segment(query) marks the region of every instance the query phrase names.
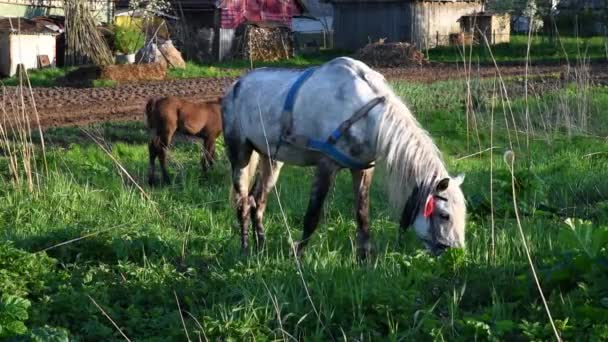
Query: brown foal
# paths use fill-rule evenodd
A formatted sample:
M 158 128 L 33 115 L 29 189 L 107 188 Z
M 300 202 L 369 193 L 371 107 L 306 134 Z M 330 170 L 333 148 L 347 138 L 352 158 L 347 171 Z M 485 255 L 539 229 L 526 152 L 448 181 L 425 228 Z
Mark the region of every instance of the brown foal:
M 205 173 L 213 164 L 215 157 L 215 141 L 222 131 L 222 121 L 220 99 L 201 103 L 194 103 L 172 96 L 156 99 L 150 99 L 146 105 L 144 121 L 150 132 L 149 153 L 149 176 L 148 183 L 154 186 L 157 182 L 155 175 L 155 161 L 158 156 L 160 163 L 163 183 L 170 183 L 170 178 L 167 168 L 167 155 L 173 136 L 177 132 L 200 138 L 204 141 L 201 159 L 202 172 Z

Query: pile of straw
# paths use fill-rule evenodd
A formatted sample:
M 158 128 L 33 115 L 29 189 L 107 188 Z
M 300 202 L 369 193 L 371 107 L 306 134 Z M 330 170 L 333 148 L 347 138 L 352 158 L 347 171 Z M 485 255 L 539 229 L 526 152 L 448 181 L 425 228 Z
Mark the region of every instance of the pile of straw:
M 113 64 L 113 59 L 111 51 L 106 42 L 98 30 L 87 1 L 83 0 L 64 0 L 65 22 L 66 46 L 65 54 L 67 65 L 80 65 L 92 62 L 96 65 L 108 65 Z

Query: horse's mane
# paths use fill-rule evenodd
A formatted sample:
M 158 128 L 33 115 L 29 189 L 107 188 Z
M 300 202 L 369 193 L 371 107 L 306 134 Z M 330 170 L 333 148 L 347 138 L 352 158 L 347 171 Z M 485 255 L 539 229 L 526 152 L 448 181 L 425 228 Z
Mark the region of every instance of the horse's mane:
M 398 210 L 402 209 L 417 186 L 421 195 L 430 193 L 430 188 L 434 179 L 440 179 L 449 176 L 443 162 L 441 154 L 426 130 L 422 128 L 406 106 L 393 92 L 389 90 L 384 112 L 380 120 L 378 136 L 378 148 L 379 156 L 385 163 L 387 171 L 387 182 L 389 199 L 393 207 Z

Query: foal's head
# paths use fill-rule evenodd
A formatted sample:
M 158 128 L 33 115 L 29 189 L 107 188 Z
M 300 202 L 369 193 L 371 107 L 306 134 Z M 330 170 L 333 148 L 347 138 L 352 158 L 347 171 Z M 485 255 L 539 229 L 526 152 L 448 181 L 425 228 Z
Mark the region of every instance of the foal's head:
M 464 180 L 464 175 L 462 174 L 453 178 L 444 178 L 430 185 L 430 187 L 426 192 L 422 192 L 419 201 L 419 207 L 415 215 L 413 225 L 417 235 L 431 252 L 436 255 L 440 254 L 448 248 L 454 247 L 461 248 L 465 246 L 465 228 L 466 206 L 464 196 L 460 188 L 460 186 Z

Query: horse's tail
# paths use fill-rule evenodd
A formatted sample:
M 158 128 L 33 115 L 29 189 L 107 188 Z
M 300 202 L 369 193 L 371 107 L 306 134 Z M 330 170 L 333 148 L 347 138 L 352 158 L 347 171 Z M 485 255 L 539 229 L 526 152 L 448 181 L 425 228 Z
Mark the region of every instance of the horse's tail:
M 244 176 L 247 181 L 247 184 L 249 184 L 249 191 L 255 185 L 252 183 L 256 172 L 259 161 L 259 154 L 255 151 L 253 151 L 248 166 L 245 170 L 245 174 Z M 236 193 L 233 186 L 231 185 L 229 195 L 229 201 L 232 207 L 236 208 L 237 203 L 236 202 Z
M 151 117 L 152 119 L 153 112 L 156 108 L 156 99 L 154 98 L 150 98 L 152 99 L 149 99 L 146 105 L 144 113 L 144 117 L 143 121 L 147 128 L 152 128 L 152 122 Z

